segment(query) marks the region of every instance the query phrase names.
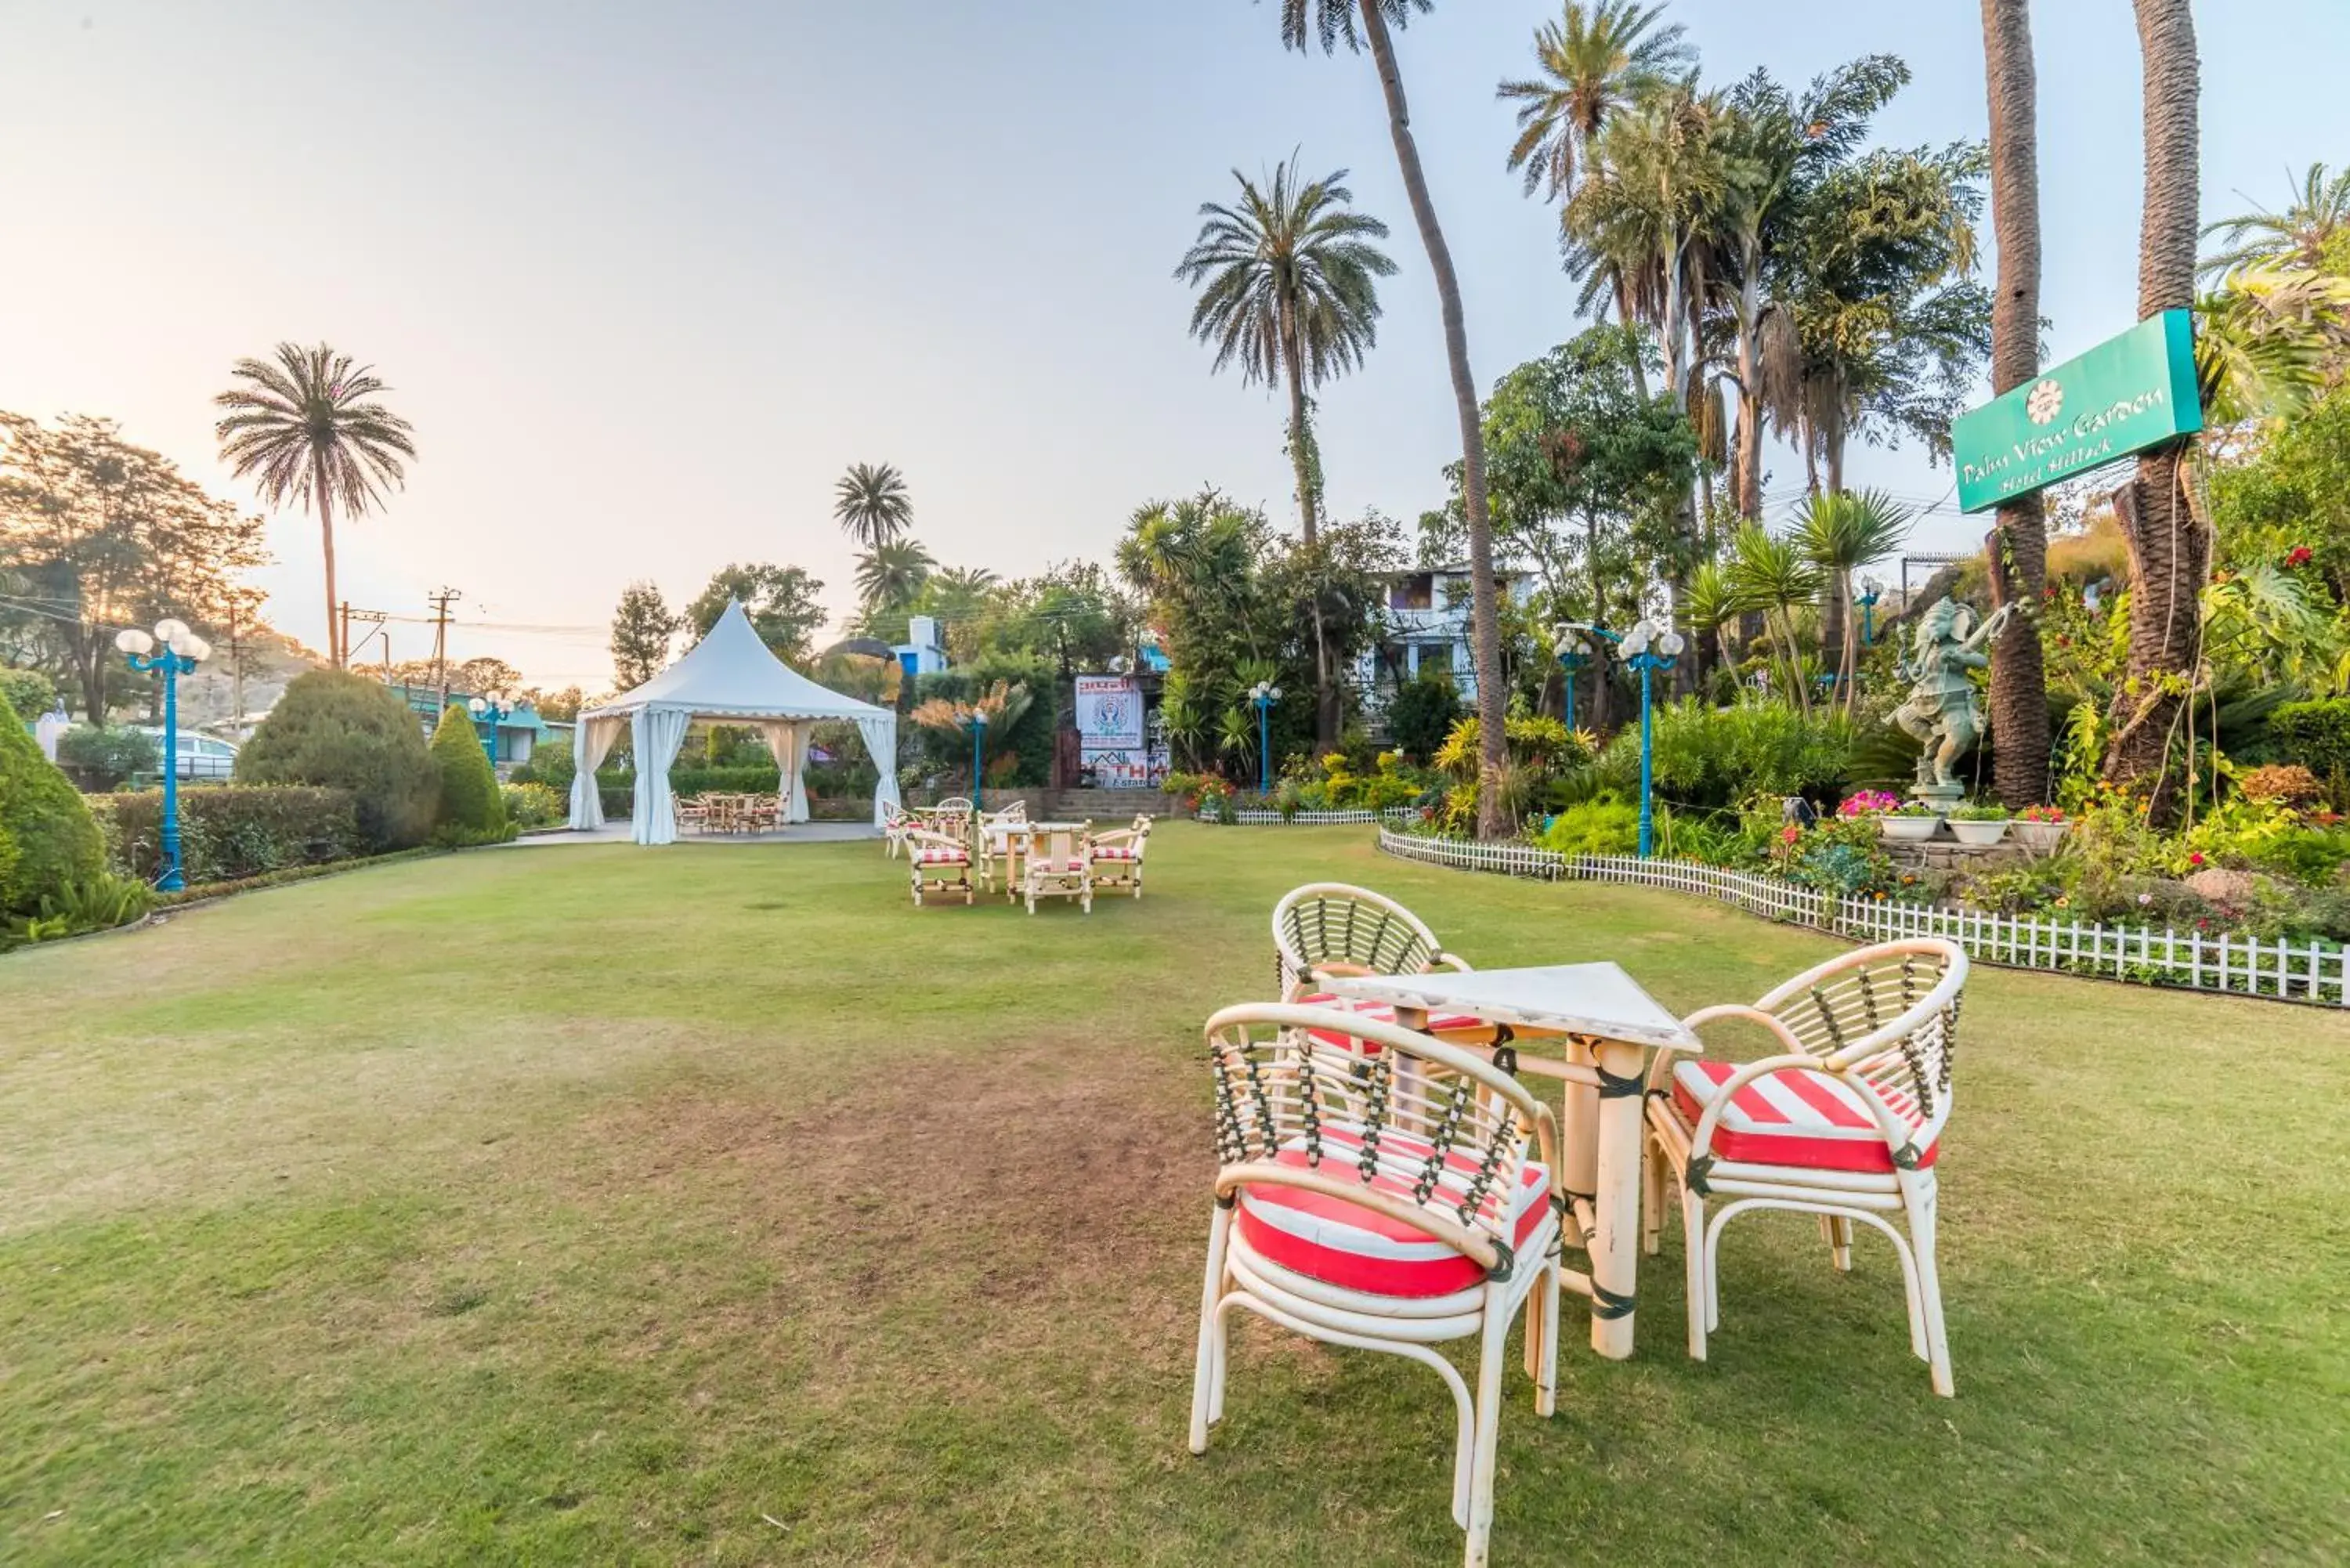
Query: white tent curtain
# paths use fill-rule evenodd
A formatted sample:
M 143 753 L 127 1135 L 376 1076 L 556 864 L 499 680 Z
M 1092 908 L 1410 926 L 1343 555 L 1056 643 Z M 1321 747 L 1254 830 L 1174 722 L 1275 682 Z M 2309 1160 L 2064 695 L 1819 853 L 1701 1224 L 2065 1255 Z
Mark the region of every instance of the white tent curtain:
M 682 708 L 646 707 L 635 712 L 632 729 L 635 762 L 633 839 L 639 845 L 663 845 L 675 842 L 677 826 L 668 774 L 681 751 L 692 714 Z
M 814 727 L 812 722 L 803 722 L 794 725 L 793 762 L 788 773 L 788 794 L 785 802 L 785 820 L 792 825 L 809 821 L 806 776 Z
M 591 830 L 601 827 L 605 822 L 596 774 L 620 732 L 622 718 L 616 716 L 586 720 L 577 728 L 576 773 L 571 796 L 569 826 L 575 830 Z
M 894 711 L 885 710 L 873 716 L 856 719 L 858 734 L 877 769 L 879 776 L 875 794 L 874 826 L 884 826 L 889 814 L 901 805 L 897 777 L 897 719 Z
M 805 783 L 805 773 L 812 723 L 775 719 L 761 725 L 767 744 L 776 760 L 779 772 L 779 793 L 785 796 L 784 822 L 803 823 L 808 820 Z

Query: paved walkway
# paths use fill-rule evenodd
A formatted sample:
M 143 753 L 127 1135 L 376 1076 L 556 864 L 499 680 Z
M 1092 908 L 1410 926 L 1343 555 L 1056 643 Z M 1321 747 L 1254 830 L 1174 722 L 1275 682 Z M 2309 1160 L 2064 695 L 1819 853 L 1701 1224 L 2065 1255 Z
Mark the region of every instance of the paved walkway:
M 809 822 L 774 831 L 732 835 L 683 834 L 677 841 L 681 845 L 738 846 L 879 840 L 879 831 L 865 823 Z M 501 847 L 561 846 L 597 844 L 632 843 L 630 824 L 624 820 L 590 831 L 567 831 L 524 836 Z

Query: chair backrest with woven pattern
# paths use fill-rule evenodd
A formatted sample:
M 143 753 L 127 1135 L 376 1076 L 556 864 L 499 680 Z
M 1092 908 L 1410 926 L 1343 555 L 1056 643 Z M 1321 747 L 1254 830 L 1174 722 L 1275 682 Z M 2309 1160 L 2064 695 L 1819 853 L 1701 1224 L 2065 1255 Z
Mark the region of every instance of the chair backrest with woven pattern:
M 1555 1167 L 1555 1126 L 1551 1111 L 1513 1077 L 1477 1055 L 1416 1033 L 1333 1008 L 1251 1002 L 1222 1010 L 1205 1026 L 1213 1085 L 1219 1196 L 1256 1181 L 1305 1187 L 1385 1212 L 1453 1243 L 1489 1269 L 1508 1264 L 1513 1239 L 1511 1210 L 1529 1158 Z M 1380 1048 L 1367 1056 L 1325 1042 L 1323 1037 L 1356 1037 Z
M 1921 1122 L 1939 1124 L 1947 1115 L 1950 1101 L 1957 1022 L 1970 963 L 1962 949 L 1946 940 L 1919 938 L 1877 944 L 1844 954 L 1785 982 L 1756 1003 L 1781 1022 L 1810 1051 L 1835 1068 L 1864 1080 L 1901 1110 L 1905 1100 L 1915 1104 Z
M 1443 949 L 1431 930 L 1405 907 L 1370 890 L 1345 884 L 1315 883 L 1295 888 L 1275 905 L 1272 924 L 1284 996 L 1292 997 L 1306 990 L 1314 970 L 1385 974 L 1422 972 L 1432 966 Z

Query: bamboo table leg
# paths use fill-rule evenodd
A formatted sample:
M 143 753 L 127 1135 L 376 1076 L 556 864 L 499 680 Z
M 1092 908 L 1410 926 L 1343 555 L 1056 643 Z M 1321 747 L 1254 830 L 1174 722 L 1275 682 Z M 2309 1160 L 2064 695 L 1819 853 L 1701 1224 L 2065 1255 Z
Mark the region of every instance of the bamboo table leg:
M 1642 1092 L 1644 1054 L 1639 1046 L 1609 1041 L 1594 1042 L 1603 1084 L 1630 1085 L 1629 1092 L 1585 1091 L 1596 1100 L 1597 1189 L 1595 1233 L 1589 1246 L 1593 1295 L 1592 1346 L 1608 1359 L 1627 1359 L 1634 1350 L 1634 1308 L 1639 1235 L 1644 1098 Z

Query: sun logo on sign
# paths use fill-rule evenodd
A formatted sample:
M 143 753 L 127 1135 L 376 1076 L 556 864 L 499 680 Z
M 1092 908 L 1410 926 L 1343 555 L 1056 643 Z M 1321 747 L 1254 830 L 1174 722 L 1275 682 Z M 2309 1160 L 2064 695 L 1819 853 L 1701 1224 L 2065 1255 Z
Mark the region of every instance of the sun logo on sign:
M 2026 411 L 2030 420 L 2036 425 L 2046 425 L 2057 418 L 2063 408 L 2064 397 L 2062 386 L 2053 379 L 2040 381 L 2027 396 Z

